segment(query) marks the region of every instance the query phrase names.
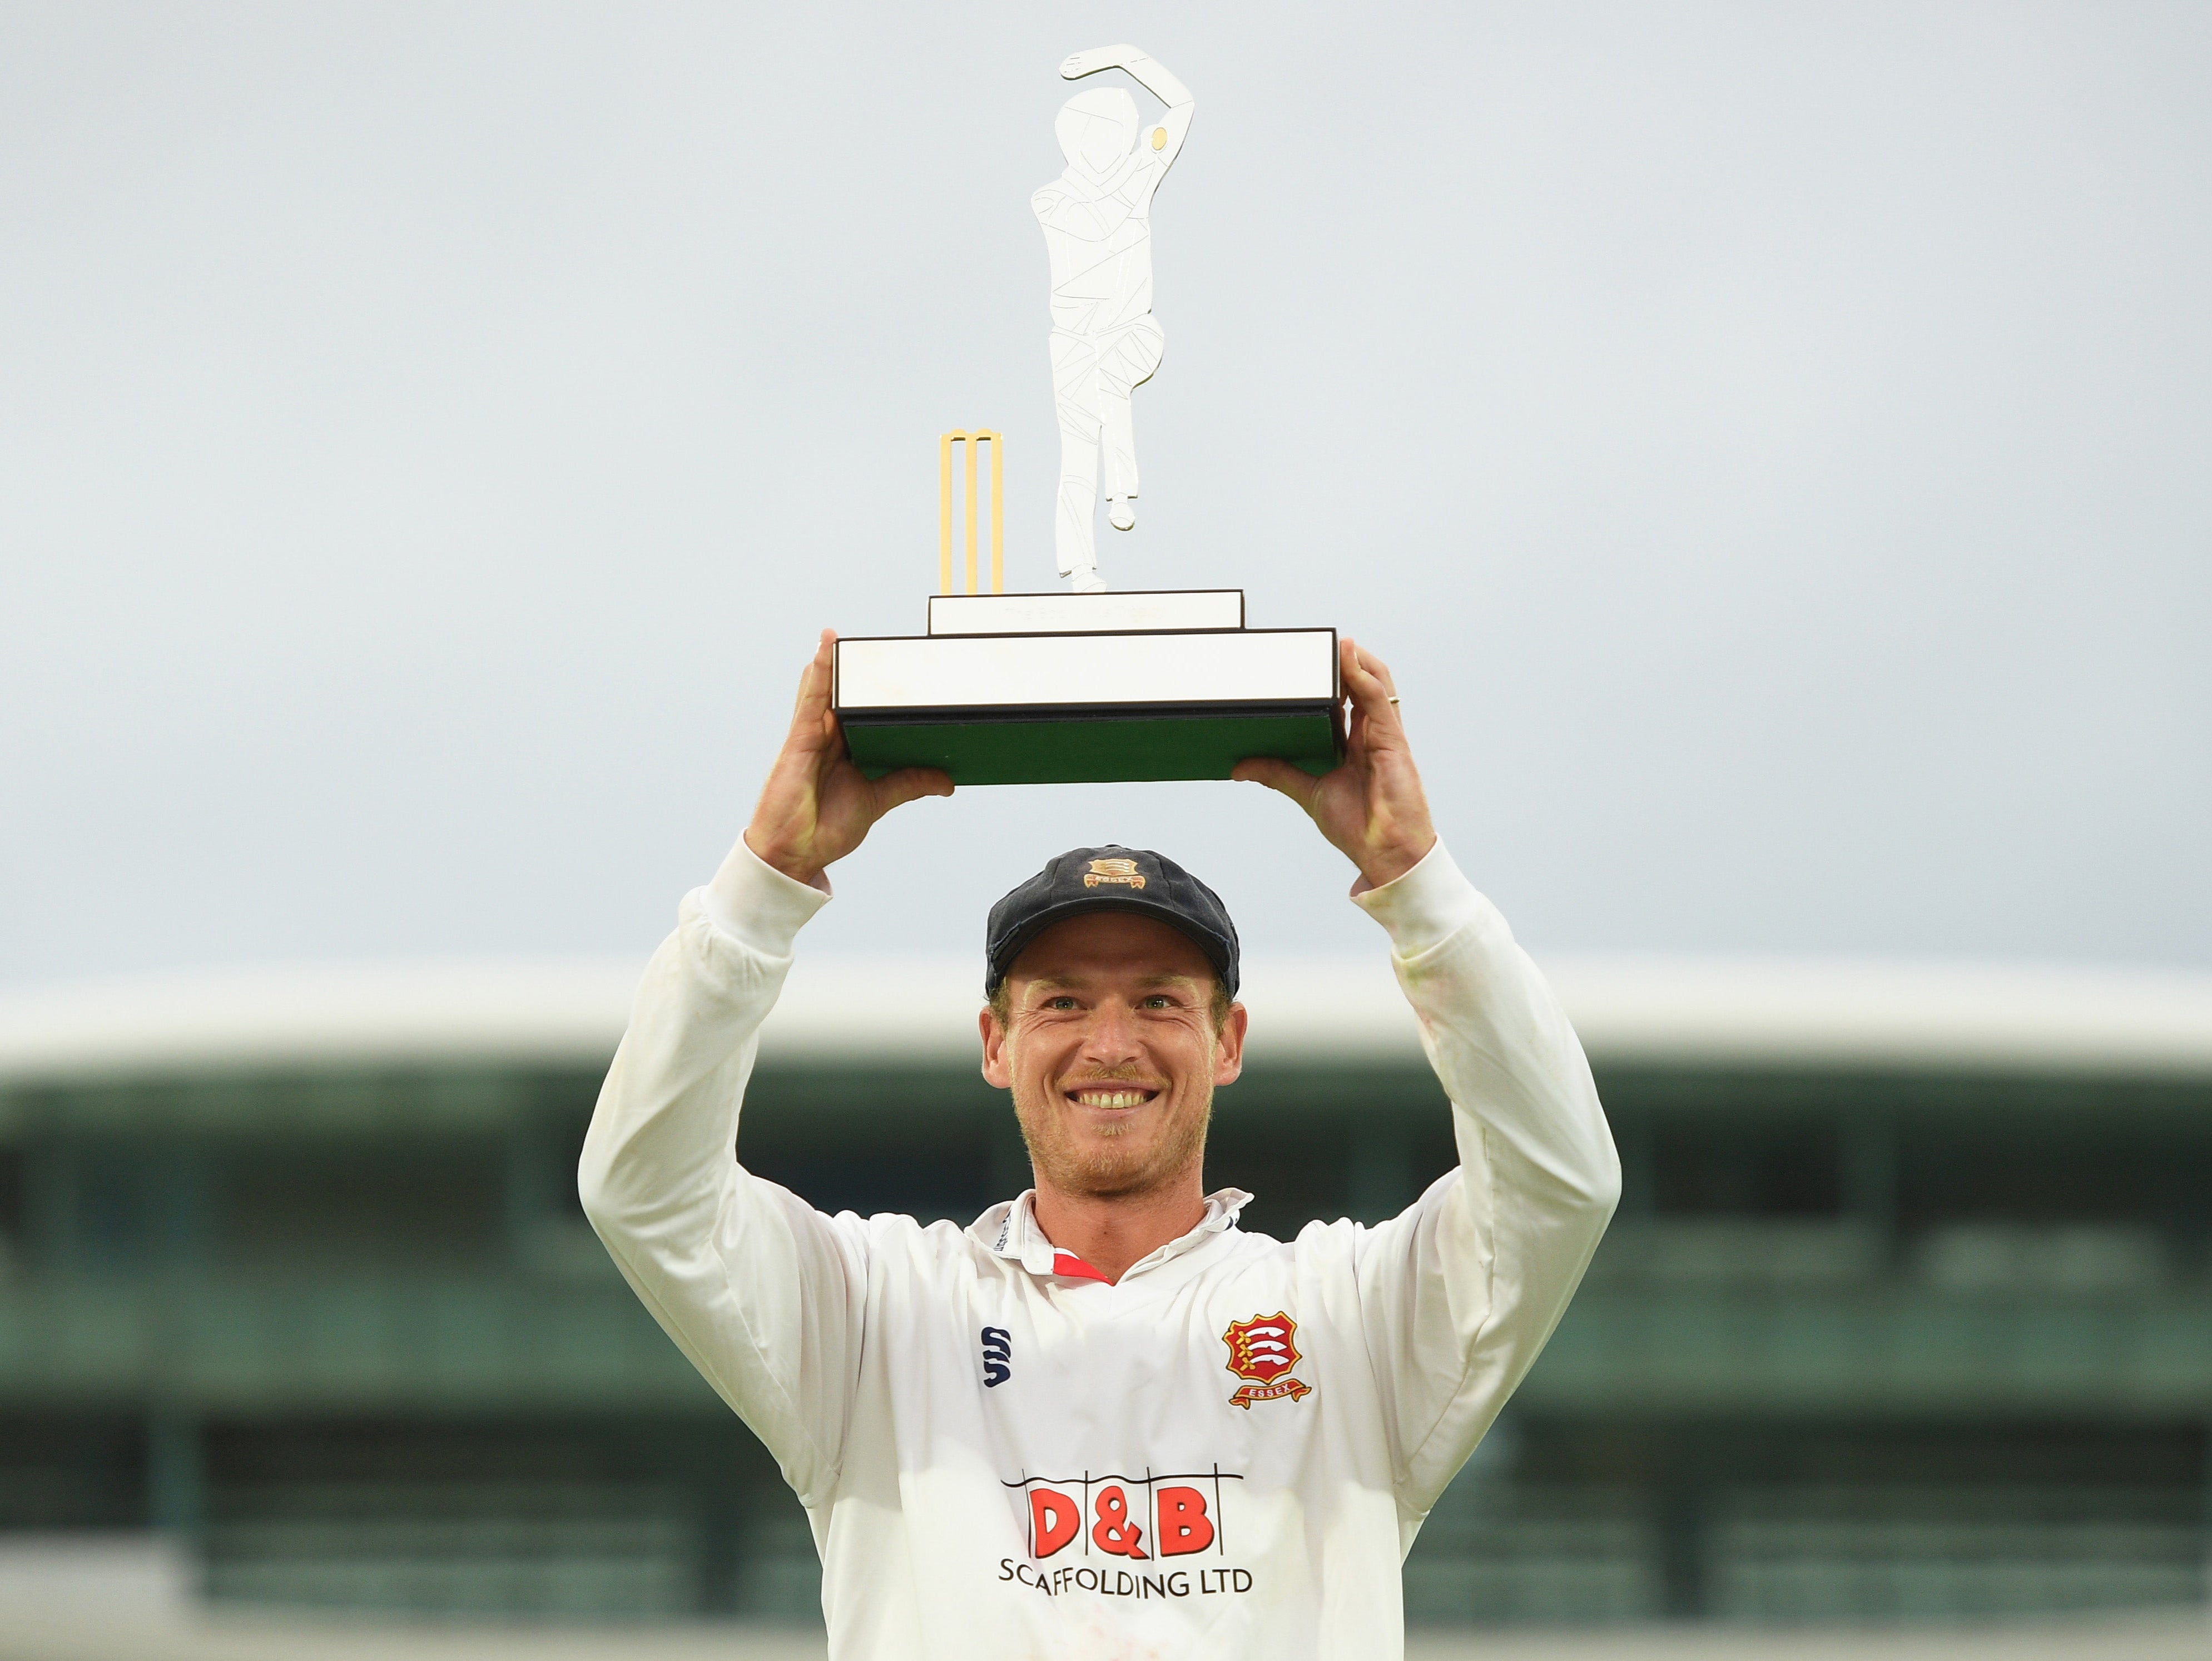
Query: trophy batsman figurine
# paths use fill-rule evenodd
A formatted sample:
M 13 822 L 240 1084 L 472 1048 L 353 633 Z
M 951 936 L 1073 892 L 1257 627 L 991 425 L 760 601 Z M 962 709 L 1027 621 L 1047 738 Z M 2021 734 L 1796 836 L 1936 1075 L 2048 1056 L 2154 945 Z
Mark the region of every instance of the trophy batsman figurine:
M 1123 70 L 1169 107 L 1157 123 L 1141 125 L 1133 97 L 1121 87 L 1097 87 L 1079 92 L 1061 106 L 1054 131 L 1068 167 L 1030 198 L 1048 250 L 1052 287 L 1050 350 L 1062 459 L 1054 537 L 1058 572 L 1078 593 L 1104 591 L 1097 568 L 1095 520 L 1102 461 L 1109 520 L 1119 531 L 1133 527 L 1138 482 L 1131 393 L 1154 374 L 1164 353 L 1164 333 L 1154 319 L 1149 214 L 1153 194 L 1182 146 L 1194 112 L 1194 96 L 1178 78 L 1133 46 L 1118 45 L 1076 52 L 1061 64 L 1061 77 L 1075 81 L 1113 67 Z

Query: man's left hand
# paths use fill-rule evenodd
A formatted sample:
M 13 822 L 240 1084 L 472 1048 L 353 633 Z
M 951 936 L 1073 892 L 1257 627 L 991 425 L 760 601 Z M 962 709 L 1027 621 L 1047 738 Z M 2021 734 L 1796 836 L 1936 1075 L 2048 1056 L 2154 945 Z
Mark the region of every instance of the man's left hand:
M 1341 681 L 1352 703 L 1345 762 L 1319 778 L 1278 758 L 1250 758 L 1237 764 L 1231 778 L 1261 783 L 1291 798 L 1312 818 L 1324 837 L 1358 866 L 1366 887 L 1379 886 L 1406 873 L 1426 855 L 1437 842 L 1421 782 L 1411 754 L 1396 700 L 1395 684 L 1387 666 L 1347 638 L 1340 642 Z

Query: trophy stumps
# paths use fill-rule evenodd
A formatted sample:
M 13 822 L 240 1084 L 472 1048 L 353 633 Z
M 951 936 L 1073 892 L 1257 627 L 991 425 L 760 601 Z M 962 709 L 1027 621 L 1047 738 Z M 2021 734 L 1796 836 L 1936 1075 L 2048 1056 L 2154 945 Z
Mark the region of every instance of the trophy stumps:
M 1242 590 L 1090 593 L 942 594 L 931 598 L 927 636 L 839 640 L 832 700 L 853 761 L 872 777 L 905 765 L 943 768 L 957 785 L 1225 779 L 1240 759 L 1276 756 L 1319 775 L 1342 759 L 1344 740 L 1335 630 L 1246 629 Z

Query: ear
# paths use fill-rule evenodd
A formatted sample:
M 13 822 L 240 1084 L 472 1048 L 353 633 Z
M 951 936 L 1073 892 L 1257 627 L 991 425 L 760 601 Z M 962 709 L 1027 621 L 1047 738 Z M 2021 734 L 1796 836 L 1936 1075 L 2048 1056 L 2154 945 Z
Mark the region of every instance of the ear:
M 979 1013 L 979 1030 L 982 1046 L 981 1073 L 986 1081 L 994 1088 L 1010 1089 L 1012 1082 L 1006 1052 L 1008 1033 L 988 1004 Z
M 1249 1023 L 1249 1011 L 1240 1003 L 1231 1003 L 1228 1016 L 1217 1037 L 1216 1066 L 1213 1081 L 1217 1087 L 1234 1083 L 1241 1074 L 1243 1051 Z

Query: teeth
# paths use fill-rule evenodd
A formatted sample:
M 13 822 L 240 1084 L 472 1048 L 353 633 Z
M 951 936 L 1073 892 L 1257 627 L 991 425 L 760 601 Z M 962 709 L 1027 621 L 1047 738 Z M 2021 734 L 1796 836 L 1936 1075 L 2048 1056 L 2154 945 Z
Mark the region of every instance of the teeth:
M 1107 1092 L 1086 1091 L 1078 1092 L 1078 1098 L 1084 1104 L 1103 1108 L 1126 1108 L 1140 1106 L 1146 1099 L 1145 1092 L 1136 1091 L 1119 1091 Z

